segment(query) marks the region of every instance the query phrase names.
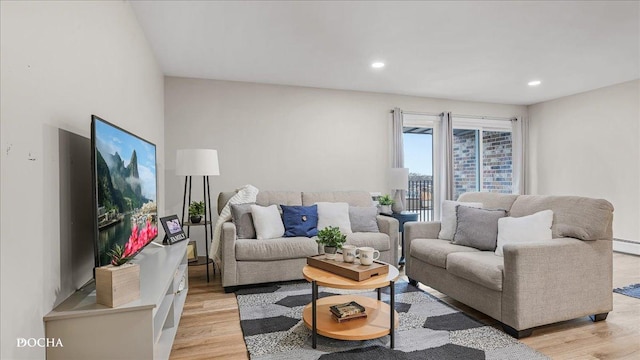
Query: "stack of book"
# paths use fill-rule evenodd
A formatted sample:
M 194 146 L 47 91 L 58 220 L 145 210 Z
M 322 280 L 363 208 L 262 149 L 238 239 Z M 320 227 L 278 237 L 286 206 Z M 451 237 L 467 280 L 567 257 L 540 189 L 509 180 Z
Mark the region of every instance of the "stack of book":
M 332 318 L 338 322 L 341 322 L 361 318 L 367 317 L 364 307 L 354 301 L 350 301 L 352 302 L 341 304 L 337 304 L 330 307 L 330 310 L 332 314 Z

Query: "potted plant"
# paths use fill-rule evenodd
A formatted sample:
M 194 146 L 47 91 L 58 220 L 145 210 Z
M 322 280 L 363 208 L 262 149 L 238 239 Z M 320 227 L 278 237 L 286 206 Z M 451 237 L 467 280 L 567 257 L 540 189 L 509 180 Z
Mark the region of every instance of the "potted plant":
M 386 194 L 382 196 L 381 196 L 378 201 L 381 207 L 380 212 L 388 214 L 392 212 L 391 210 L 391 206 L 394 202 L 390 195 Z
M 324 246 L 325 255 L 327 259 L 335 259 L 337 249 L 342 248 L 342 246 L 346 241 L 346 236 L 342 234 L 339 228 L 337 227 L 328 226 L 318 231 L 318 239 L 315 241 L 319 244 L 323 244 Z
M 200 223 L 201 219 L 204 214 L 204 202 L 202 201 L 193 201 L 189 206 L 189 210 L 190 222 L 195 224 Z

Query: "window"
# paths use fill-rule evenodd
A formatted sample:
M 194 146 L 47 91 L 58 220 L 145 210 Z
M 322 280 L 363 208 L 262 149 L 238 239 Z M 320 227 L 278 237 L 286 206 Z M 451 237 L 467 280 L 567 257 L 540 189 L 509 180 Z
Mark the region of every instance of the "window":
M 477 119 L 459 119 L 453 118 L 453 162 L 454 184 L 454 199 L 458 198 L 460 194 L 470 191 L 484 191 L 506 193 L 512 193 L 512 138 L 510 121 Z

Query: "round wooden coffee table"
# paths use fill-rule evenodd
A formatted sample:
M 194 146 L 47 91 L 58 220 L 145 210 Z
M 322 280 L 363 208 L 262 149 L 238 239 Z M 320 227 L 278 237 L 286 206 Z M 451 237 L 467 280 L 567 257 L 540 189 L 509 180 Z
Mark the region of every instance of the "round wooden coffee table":
M 388 274 L 379 275 L 363 281 L 355 281 L 321 269 L 306 265 L 303 269 L 304 278 L 312 283 L 312 302 L 303 309 L 303 320 L 306 326 L 312 330 L 312 347 L 316 348 L 317 334 L 336 339 L 345 340 L 364 340 L 378 338 L 390 334 L 390 348 L 394 348 L 394 330 L 398 325 L 398 314 L 394 309 L 395 305 L 394 294 L 394 284 L 399 275 L 399 270 L 390 264 Z M 329 307 L 333 305 L 355 301 L 366 308 L 367 318 L 361 318 L 339 323 L 332 318 Z M 377 289 L 378 294 L 377 299 L 356 295 L 340 295 L 325 297 L 318 300 L 318 286 L 343 289 L 358 290 Z M 381 301 L 381 288 L 390 286 L 390 306 Z M 394 324 L 393 328 L 390 324 Z

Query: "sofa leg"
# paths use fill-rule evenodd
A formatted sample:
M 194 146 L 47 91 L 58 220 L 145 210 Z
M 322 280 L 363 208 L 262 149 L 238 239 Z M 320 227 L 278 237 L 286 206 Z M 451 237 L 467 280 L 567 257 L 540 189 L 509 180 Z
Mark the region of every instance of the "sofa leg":
M 419 283 L 415 280 L 411 278 L 407 278 L 409 279 L 409 284 L 414 285 L 412 286 L 417 286 L 418 284 Z
M 606 319 L 608 315 L 608 311 L 607 313 L 601 313 L 593 315 L 589 315 L 590 319 L 594 322 L 602 321 Z
M 224 292 L 226 293 L 230 293 L 234 292 L 239 288 L 235 286 L 230 286 L 228 287 L 224 287 Z
M 502 325 L 504 332 L 517 339 L 519 339 L 530 336 L 531 335 L 533 330 L 531 328 L 529 329 L 521 330 L 517 330 L 505 324 L 502 324 Z

